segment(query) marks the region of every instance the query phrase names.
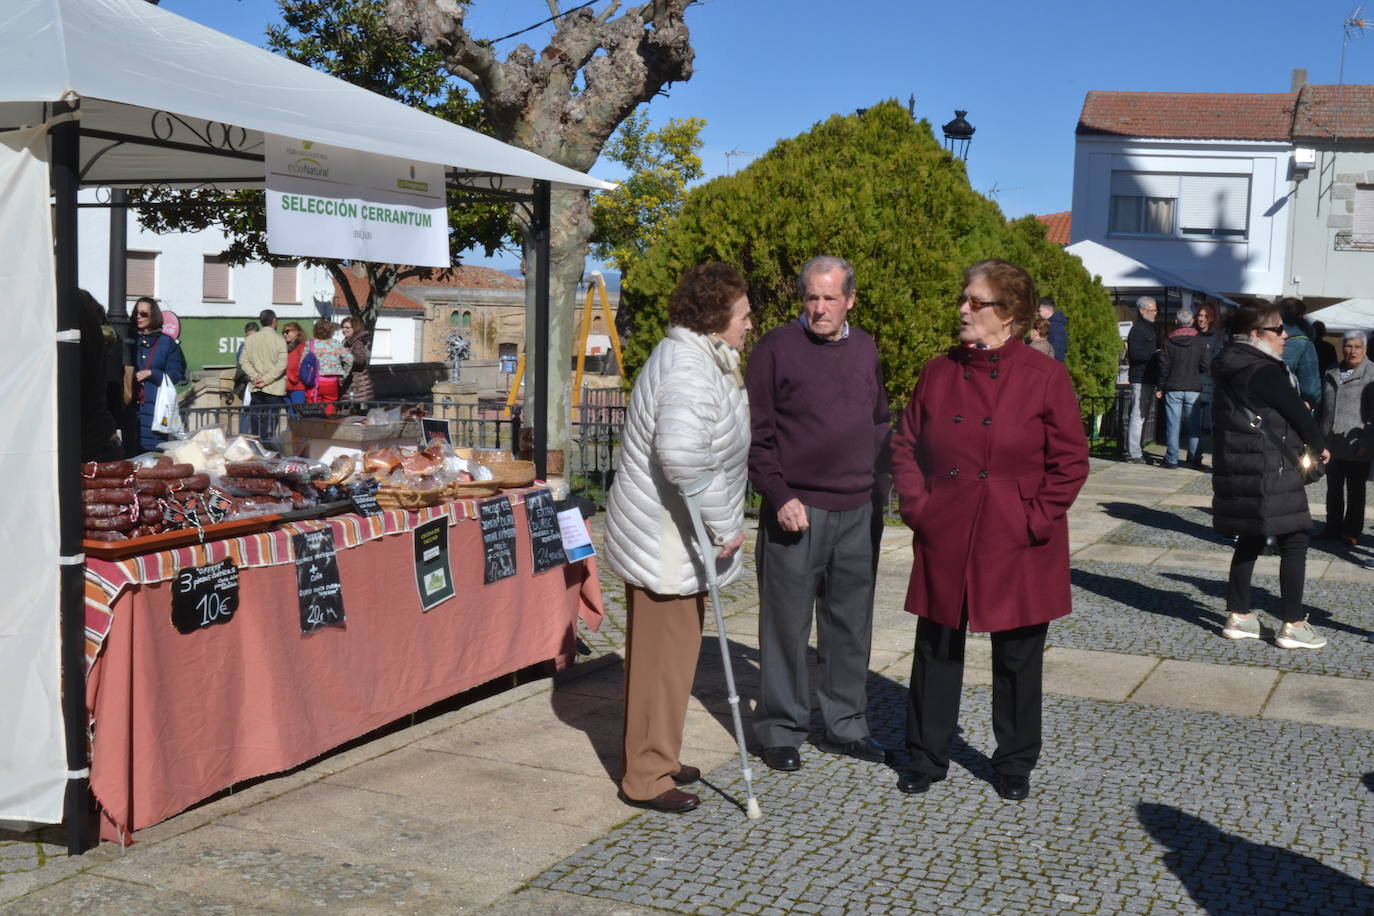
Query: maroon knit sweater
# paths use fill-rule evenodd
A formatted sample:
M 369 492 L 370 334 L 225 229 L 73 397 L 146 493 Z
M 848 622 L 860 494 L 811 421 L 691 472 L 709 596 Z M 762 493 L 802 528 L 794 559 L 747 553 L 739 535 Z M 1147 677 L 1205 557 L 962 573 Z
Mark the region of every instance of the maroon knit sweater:
M 890 417 L 877 351 L 871 335 L 850 325 L 848 337 L 834 342 L 813 336 L 798 319 L 765 334 L 750 351 L 745 380 L 749 397 L 752 427 L 750 481 L 775 509 L 797 497 L 805 505 L 831 511 L 856 509 L 871 499 L 877 462 L 886 451 Z

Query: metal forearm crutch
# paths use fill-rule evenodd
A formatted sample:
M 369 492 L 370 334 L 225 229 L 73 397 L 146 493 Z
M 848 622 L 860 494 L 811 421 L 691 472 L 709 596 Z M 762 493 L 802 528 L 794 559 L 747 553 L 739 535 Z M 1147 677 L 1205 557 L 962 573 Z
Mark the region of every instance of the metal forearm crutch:
M 752 789 L 752 770 L 750 765 L 739 707 L 739 698 L 736 688 L 719 596 L 719 589 L 715 566 L 717 551 L 706 530 L 701 513 L 701 497 L 714 476 L 709 472 L 696 480 L 684 485 L 680 489 L 690 515 L 700 550 L 715 617 L 734 728 L 739 750 L 747 798 L 746 813 L 749 819 L 761 818 L 761 809 Z

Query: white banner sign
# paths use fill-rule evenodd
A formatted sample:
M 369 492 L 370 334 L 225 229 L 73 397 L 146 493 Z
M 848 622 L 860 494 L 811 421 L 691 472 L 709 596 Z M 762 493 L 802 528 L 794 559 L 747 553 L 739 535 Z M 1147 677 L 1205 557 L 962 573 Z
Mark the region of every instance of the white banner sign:
M 443 168 L 438 165 L 369 154 L 297 139 L 266 135 L 268 249 L 274 254 L 438 267 L 451 265 Z

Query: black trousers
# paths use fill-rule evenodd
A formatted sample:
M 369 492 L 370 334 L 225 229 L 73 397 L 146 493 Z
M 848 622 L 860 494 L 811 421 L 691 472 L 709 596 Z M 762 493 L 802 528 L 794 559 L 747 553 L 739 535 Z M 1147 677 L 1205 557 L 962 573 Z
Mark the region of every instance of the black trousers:
M 1042 744 L 1041 716 L 1044 652 L 1048 623 L 992 633 L 993 723 L 996 749 L 990 761 L 999 774 L 1027 776 L 1037 762 Z M 958 725 L 967 623 L 955 630 L 922 618 L 918 621 L 908 709 L 907 742 L 913 769 L 934 776 L 944 776 L 948 769 L 951 743 Z
M 1345 537 L 1359 537 L 1364 526 L 1366 501 L 1366 485 L 1371 471 L 1371 461 L 1332 459 L 1326 466 L 1327 491 L 1326 496 L 1327 519 L 1326 524 L 1328 529 Z
M 1304 619 L 1303 598 L 1305 579 L 1305 563 L 1308 546 L 1308 533 L 1304 530 L 1276 536 L 1276 541 L 1280 558 L 1281 616 L 1284 622 L 1296 622 Z M 1264 535 L 1244 535 L 1237 538 L 1230 571 L 1227 599 L 1227 613 L 1250 613 L 1253 609 L 1250 602 L 1251 580 L 1255 562 L 1263 548 L 1265 539 Z

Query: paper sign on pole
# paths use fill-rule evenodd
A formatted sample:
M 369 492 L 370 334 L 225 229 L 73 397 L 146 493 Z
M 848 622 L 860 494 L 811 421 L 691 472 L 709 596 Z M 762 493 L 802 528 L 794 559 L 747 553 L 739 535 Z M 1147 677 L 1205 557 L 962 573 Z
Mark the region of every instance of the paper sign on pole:
M 266 135 L 268 251 L 280 255 L 355 260 L 446 268 L 450 263 L 444 171 L 442 166 L 359 152 L 298 139 Z

